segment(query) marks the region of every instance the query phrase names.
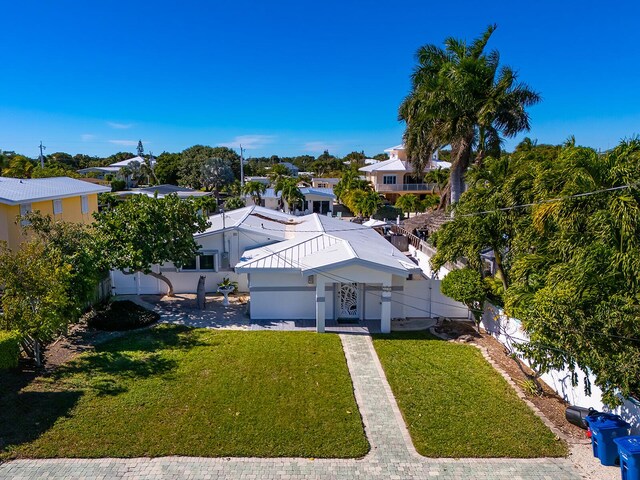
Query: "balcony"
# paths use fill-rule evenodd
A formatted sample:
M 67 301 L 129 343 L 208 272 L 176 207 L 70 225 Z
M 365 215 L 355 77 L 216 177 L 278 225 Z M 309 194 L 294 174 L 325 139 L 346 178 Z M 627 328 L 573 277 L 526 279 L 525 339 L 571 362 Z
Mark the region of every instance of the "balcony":
M 381 193 L 392 192 L 396 193 L 407 192 L 428 193 L 433 191 L 436 187 L 436 184 L 432 183 L 410 183 L 406 184 L 375 184 L 375 190 Z

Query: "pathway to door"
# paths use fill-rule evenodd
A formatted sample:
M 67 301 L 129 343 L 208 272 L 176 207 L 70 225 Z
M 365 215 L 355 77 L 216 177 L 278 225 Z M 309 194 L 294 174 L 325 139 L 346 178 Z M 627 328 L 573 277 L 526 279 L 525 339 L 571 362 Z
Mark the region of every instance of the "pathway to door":
M 169 457 L 150 459 L 79 459 L 17 460 L 0 465 L 0 479 L 63 479 L 87 480 L 133 478 L 140 480 L 225 479 L 248 479 L 329 480 L 361 478 L 366 479 L 415 479 L 538 480 L 578 480 L 580 477 L 567 459 L 537 459 L 525 460 L 503 459 L 430 459 L 419 456 L 414 449 L 405 425 L 368 335 L 342 334 L 341 338 L 352 379 L 355 393 L 371 448 L 370 452 L 363 460 L 315 459 L 203 458 Z

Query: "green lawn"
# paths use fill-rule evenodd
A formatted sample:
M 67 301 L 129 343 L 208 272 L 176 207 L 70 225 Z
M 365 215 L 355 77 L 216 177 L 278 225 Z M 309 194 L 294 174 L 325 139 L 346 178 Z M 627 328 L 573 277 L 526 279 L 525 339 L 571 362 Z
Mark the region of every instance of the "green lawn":
M 429 457 L 518 457 L 566 456 L 567 448 L 519 398 L 508 384 L 485 360 L 478 348 L 437 340 L 426 333 L 399 333 L 376 336 L 374 345 L 409 429 L 414 445 L 420 454 Z
M 193 330 L 172 326 L 161 326 L 147 331 L 133 333 L 100 346 L 95 353 L 86 354 L 58 370 L 53 377 L 36 379 L 25 386 L 18 374 L 1 374 L 0 384 L 10 387 L 0 389 L 0 457 L 124 457 L 182 455 L 188 456 L 329 457 L 362 457 L 369 449 L 345 360 L 338 336 L 299 332 L 245 332 Z

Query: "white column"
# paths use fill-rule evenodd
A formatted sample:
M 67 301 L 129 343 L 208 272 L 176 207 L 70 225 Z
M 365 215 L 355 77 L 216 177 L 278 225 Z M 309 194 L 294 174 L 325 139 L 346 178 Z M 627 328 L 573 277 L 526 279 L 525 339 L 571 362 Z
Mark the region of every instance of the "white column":
M 391 333 L 391 278 L 383 283 L 381 295 L 381 333 Z
M 325 278 L 321 275 L 316 275 L 316 330 L 319 334 L 325 332 L 326 301 L 325 282 Z

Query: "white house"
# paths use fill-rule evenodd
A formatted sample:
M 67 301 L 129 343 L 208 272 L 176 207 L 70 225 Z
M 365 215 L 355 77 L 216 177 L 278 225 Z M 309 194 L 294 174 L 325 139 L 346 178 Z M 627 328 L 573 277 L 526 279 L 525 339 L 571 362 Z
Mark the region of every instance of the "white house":
M 101 167 L 90 167 L 78 170 L 78 173 L 83 174 L 93 173 L 96 174 L 96 178 L 104 179 L 106 175 L 112 175 L 115 177 L 120 171 L 124 167 L 129 167 L 131 163 L 136 162 L 141 165 L 145 163 L 145 159 L 139 156 L 137 156 L 132 158 L 125 160 L 113 163 L 107 166 Z M 156 164 L 155 159 L 152 158 L 152 166 Z
M 333 212 L 333 205 L 336 197 L 331 188 L 300 187 L 300 191 L 304 197 L 304 201 L 302 206 L 302 210 L 296 210 L 297 214 L 301 215 L 313 213 L 317 213 L 325 215 Z M 274 210 L 279 210 L 282 204 L 284 211 L 290 211 L 286 201 L 283 201 L 280 192 L 276 193 L 274 188 L 267 188 L 265 192 L 261 195 L 262 203 L 260 206 Z M 249 196 L 246 203 L 253 205 L 253 200 Z
M 252 320 L 315 320 L 317 330 L 323 332 L 327 321 L 379 321 L 381 331 L 389 332 L 392 318 L 452 316 L 442 310 L 444 304 L 435 285 L 421 273 L 420 268 L 373 229 L 318 214 L 295 216 L 256 206 L 251 206 L 210 217 L 211 228 L 195 237 L 201 247 L 200 253 L 191 264 L 179 269 L 172 265 L 155 266 L 154 271 L 161 272 L 172 281 L 176 293 L 195 293 L 200 275 L 205 275 L 205 290 L 213 293 L 224 276 L 239 282 L 239 291 L 250 292 L 250 315 Z M 125 275 L 120 272 L 111 272 L 115 294 L 161 294 L 168 290 L 163 282 L 146 275 Z

